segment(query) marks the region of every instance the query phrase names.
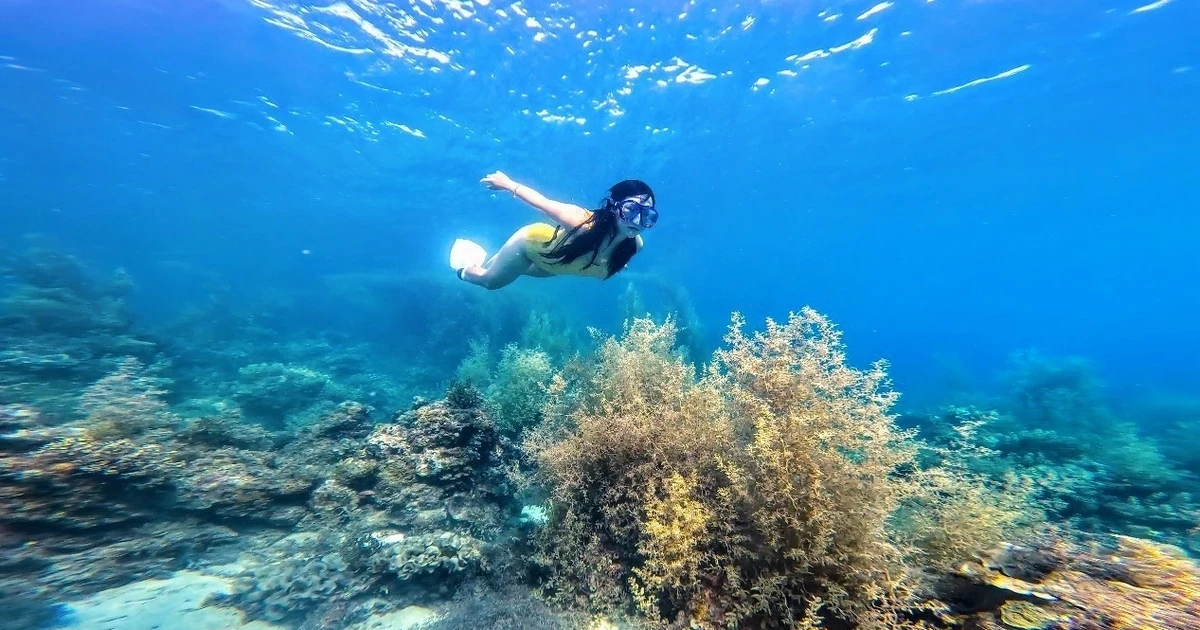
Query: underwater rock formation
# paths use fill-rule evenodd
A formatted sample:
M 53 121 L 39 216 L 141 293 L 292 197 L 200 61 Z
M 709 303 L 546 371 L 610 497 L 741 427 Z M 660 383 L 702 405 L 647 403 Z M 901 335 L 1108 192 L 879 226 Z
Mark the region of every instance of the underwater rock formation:
M 231 600 L 254 618 L 322 626 L 346 622 L 369 609 L 377 612 L 382 604 L 366 605 L 370 594 L 387 593 L 387 608 L 400 607 L 439 593 L 451 594 L 461 580 L 488 570 L 497 537 L 518 508 L 510 501 L 502 468 L 505 446 L 488 415 L 477 408 L 455 408 L 443 400 L 395 415 L 395 422 L 369 427 L 362 406 L 344 405 L 333 415 L 306 429 L 280 452 L 292 466 L 312 471 L 318 484 L 310 494 L 299 530 L 270 552 L 247 554 L 242 563 L 249 568 Z
M 329 376 L 302 366 L 279 363 L 264 363 L 245 366 L 239 370 L 239 381 L 233 397 L 249 416 L 261 419 L 266 424 L 277 428 L 285 426 L 289 416 L 309 407 L 322 398 L 322 393 L 330 384 Z
M 397 416 L 394 424 L 378 426 L 367 439 L 368 451 L 380 464 L 374 500 L 394 513 L 405 515 L 416 529 L 426 531 L 451 524 L 479 533 L 494 532 L 507 521 L 509 515 L 498 511 L 495 506 L 505 504 L 510 494 L 502 467 L 506 449 L 512 451 L 501 438 L 490 416 L 480 409 L 472 407 L 453 409 L 445 402 L 426 405 Z
M 962 565 L 958 573 L 973 585 L 947 598 L 973 602 L 1001 602 L 993 611 L 972 615 L 976 623 L 993 622 L 1004 628 L 1083 630 L 1193 630 L 1200 627 L 1200 566 L 1175 547 L 1119 535 L 1108 541 L 1095 541 L 1086 545 L 1061 538 L 1048 538 L 1029 546 L 1004 546 Z
M 285 440 L 263 434 L 261 428 L 203 419 L 178 432 L 152 430 L 133 438 L 101 438 L 84 426 L 43 426 L 36 410 L 12 406 L 0 407 L 0 548 L 4 550 L 2 591 L 20 593 L 54 592 L 58 595 L 82 595 L 142 578 L 162 576 L 195 560 L 200 551 L 242 551 L 239 586 L 228 599 L 254 618 L 319 626 L 339 623 L 362 610 L 350 603 L 371 590 L 397 593 L 383 608 L 407 602 L 434 586 L 449 592 L 459 579 L 486 571 L 493 540 L 517 512 L 505 485 L 502 456 L 507 448 L 487 414 L 476 408 L 455 408 L 439 401 L 395 416 L 396 423 L 372 426 L 366 406 L 350 402 Z
M 159 351 L 154 341 L 135 328 L 129 302 L 133 280 L 121 269 L 106 278 L 97 277 L 79 259 L 32 242 L 24 252 L 0 254 L 0 402 L 37 401 L 43 413 L 54 418 L 71 418 L 74 414 L 74 394 L 130 356 L 149 362 Z
M 27 593 L 31 582 L 62 595 L 82 594 L 166 571 L 174 564 L 235 537 L 232 531 L 216 525 L 197 522 L 181 514 L 172 519 L 162 508 L 172 501 L 176 480 L 185 468 L 172 458 L 168 446 L 122 438 L 105 441 L 78 427 L 39 425 L 39 415 L 31 409 L 5 405 L 0 411 L 0 546 L 4 560 L 3 580 L 16 580 Z

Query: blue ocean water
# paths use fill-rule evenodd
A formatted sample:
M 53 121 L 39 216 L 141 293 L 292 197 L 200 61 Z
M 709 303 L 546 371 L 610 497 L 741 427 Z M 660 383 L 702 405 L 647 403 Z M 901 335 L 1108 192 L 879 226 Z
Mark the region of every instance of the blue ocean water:
M 306 4 L 271 0 L 74 2 L 6 0 L 0 7 L 0 177 L 6 241 L 29 232 L 48 234 L 95 263 L 126 267 L 137 280 L 139 307 L 149 317 L 167 314 L 201 294 L 207 278 L 243 294 L 311 289 L 322 274 L 443 269 L 448 244 L 461 235 L 495 248 L 534 212 L 478 187 L 478 178 L 498 168 L 550 195 L 589 206 L 620 178 L 641 177 L 657 191 L 663 216 L 634 267 L 684 286 L 716 335 L 734 309 L 754 320 L 811 304 L 839 322 L 857 356 L 889 358 L 901 390 L 917 392 L 946 356 L 983 375 L 1015 350 L 1029 347 L 1092 358 L 1115 388 L 1188 389 L 1200 371 L 1195 207 L 1200 65 L 1193 29 L 1200 15 L 1195 3 L 966 1 L 673 3 L 447 2 Z M 603 283 L 559 279 L 535 288 L 599 298 L 613 291 Z
M 264 554 L 236 606 L 269 619 L 259 594 L 288 593 L 293 575 L 343 595 L 331 546 L 279 552 L 266 535 L 339 531 L 324 509 L 347 500 L 372 524 L 463 532 L 400 510 L 411 497 L 349 473 L 382 422 L 383 462 L 414 427 L 408 397 L 441 398 L 448 377 L 470 371 L 469 343 L 489 342 L 493 364 L 538 309 L 551 305 L 554 326 L 533 329 L 566 353 L 594 328 L 617 333 L 637 287 L 651 310 L 679 310 L 694 351 L 717 347 L 733 312 L 744 313 L 750 330 L 810 305 L 842 329 L 853 365 L 887 358 L 906 422 L 941 440 L 952 421 L 986 415 L 940 407 L 964 400 L 1001 409 L 986 437 L 1005 463 L 975 472 L 1000 478 L 1006 467 L 1037 479 L 1050 516 L 1082 530 L 1127 533 L 1200 551 L 1200 460 L 1186 443 L 1200 426 L 1200 214 L 1200 117 L 1200 4 L 1192 0 L 955 0 L 584 2 L 444 0 L 290 2 L 285 0 L 0 0 L 0 504 L 0 552 L 24 555 L 47 601 L 57 602 L 183 567 L 224 567 L 231 549 Z M 445 261 L 452 241 L 469 237 L 493 251 L 538 213 L 479 181 L 496 169 L 556 199 L 593 207 L 617 180 L 641 178 L 654 188 L 661 217 L 628 269 L 613 279 L 525 278 L 495 293 L 457 282 Z M 71 451 L 61 425 L 83 417 L 97 436 L 116 434 L 100 391 L 138 420 L 124 437 L 170 453 L 152 474 L 138 467 L 145 452 L 103 451 L 124 484 L 166 479 L 179 494 L 141 505 L 122 489 L 107 512 L 83 471 L 93 452 Z M 120 358 L 137 354 L 157 377 L 174 378 L 166 403 L 144 393 L 158 386 Z M 297 494 L 285 460 L 326 468 Z M 497 490 L 483 516 L 530 508 Z M 309 621 L 330 613 L 318 596 L 290 611 Z M 83 279 L 47 250 L 76 258 L 95 278 Z M 212 427 L 239 405 L 248 423 Z M 97 575 L 45 568 L 95 563 Z M 46 418 L 44 444 L 25 433 Z M 335 405 L 351 395 L 378 409 Z M 12 595 L 10 576 L 0 575 L 0 600 Z M 162 562 L 128 551 L 144 543 Z M 95 289 L 119 268 L 115 289 Z M 405 539 L 388 528 L 387 545 Z

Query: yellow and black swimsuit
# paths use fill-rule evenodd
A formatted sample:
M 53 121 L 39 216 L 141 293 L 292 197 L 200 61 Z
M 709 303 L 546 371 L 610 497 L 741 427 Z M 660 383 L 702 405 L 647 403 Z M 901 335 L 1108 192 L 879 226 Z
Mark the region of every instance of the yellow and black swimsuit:
M 568 230 L 546 223 L 536 223 L 525 226 L 525 254 L 539 270 L 551 275 L 576 275 L 604 279 L 608 277 L 608 257 L 597 257 L 593 264 L 589 255 L 581 256 L 570 263 L 550 259 L 544 256 L 559 246 L 567 238 Z M 586 218 L 590 218 L 593 213 L 589 212 Z

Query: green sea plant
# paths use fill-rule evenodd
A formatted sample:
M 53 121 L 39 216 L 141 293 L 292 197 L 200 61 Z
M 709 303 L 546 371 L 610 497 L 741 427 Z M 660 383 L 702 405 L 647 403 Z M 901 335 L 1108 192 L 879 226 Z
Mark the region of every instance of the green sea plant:
M 510 343 L 504 349 L 493 380 L 486 392 L 489 407 L 500 431 L 511 436 L 517 436 L 525 429 L 535 426 L 541 421 L 546 389 L 554 373 L 550 355 L 539 349 L 526 349 Z
M 546 354 L 549 359 L 559 366 L 577 351 L 579 344 L 569 332 L 575 329 L 561 316 L 553 314 L 548 310 L 540 309 L 530 313 L 529 317 L 521 331 L 519 345 L 522 348 L 538 350 Z
M 484 336 L 479 338 L 470 340 L 469 345 L 470 351 L 457 368 L 455 377 L 458 381 L 472 384 L 478 387 L 485 387 L 492 381 L 492 366 L 490 341 L 488 337 Z
M 704 358 L 708 345 L 705 340 L 706 329 L 695 308 L 687 289 L 680 284 L 655 275 L 627 272 L 623 274 L 626 285 L 618 301 L 617 312 L 621 322 L 647 317 L 658 320 L 670 316 L 676 324 L 676 342 L 684 351 L 688 360 L 699 361 Z

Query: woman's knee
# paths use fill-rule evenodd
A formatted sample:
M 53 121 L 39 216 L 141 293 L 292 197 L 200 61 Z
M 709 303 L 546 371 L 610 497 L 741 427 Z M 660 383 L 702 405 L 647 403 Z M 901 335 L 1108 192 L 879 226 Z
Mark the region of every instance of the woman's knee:
M 495 275 L 489 274 L 480 278 L 480 281 L 476 284 L 490 291 L 499 289 L 508 284 L 508 282 L 504 282 L 502 279 L 498 279 Z
M 477 271 L 466 271 L 467 278 L 471 283 L 489 290 L 495 290 L 506 286 L 512 282 L 512 278 L 507 277 L 511 274 L 502 273 L 501 270 L 491 269 L 477 268 Z

